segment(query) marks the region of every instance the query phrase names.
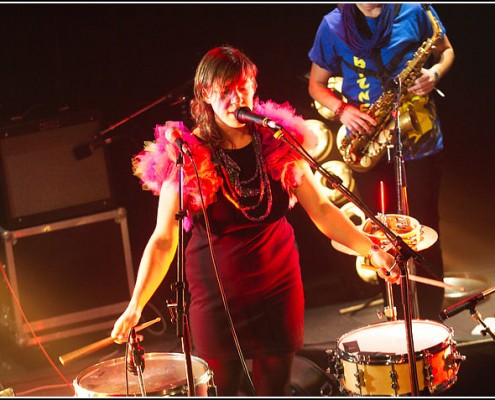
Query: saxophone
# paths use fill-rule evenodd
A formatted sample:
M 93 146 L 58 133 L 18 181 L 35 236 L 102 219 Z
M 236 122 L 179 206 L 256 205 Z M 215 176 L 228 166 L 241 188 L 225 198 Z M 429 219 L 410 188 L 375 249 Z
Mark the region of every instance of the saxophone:
M 371 116 L 377 121 L 377 125 L 373 127 L 371 132 L 362 134 L 357 132 L 352 132 L 348 135 L 344 129 L 344 134 L 337 138 L 338 148 L 345 162 L 352 169 L 359 172 L 363 172 L 372 169 L 380 159 L 391 142 L 391 131 L 394 122 L 392 118 L 395 106 L 395 101 L 397 97 L 396 91 L 390 85 L 384 91 L 378 100 L 371 105 L 366 114 Z M 421 70 L 434 48 L 442 33 L 440 24 L 427 5 L 424 7 L 433 29 L 432 37 L 426 40 L 415 53 L 412 59 L 408 61 L 405 68 L 391 82 L 400 82 L 400 97 L 401 103 L 408 95 L 408 89 L 421 74 Z M 398 124 L 406 129 L 401 129 L 402 135 L 413 129 L 419 132 L 420 128 L 412 104 L 407 104 L 407 112 L 404 118 L 399 118 Z

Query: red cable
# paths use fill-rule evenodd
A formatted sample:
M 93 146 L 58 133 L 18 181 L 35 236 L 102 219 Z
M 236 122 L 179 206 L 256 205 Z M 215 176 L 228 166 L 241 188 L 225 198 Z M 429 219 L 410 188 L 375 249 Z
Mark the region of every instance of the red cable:
M 73 385 L 69 382 L 53 362 L 42 344 L 39 340 L 31 326 L 22 308 L 18 299 L 17 298 L 5 272 L 5 268 L 2 264 L 1 267 L 2 274 L 10 292 L 15 303 L 21 314 L 23 319 L 40 349 L 56 372 L 61 378 L 66 385 L 73 389 Z

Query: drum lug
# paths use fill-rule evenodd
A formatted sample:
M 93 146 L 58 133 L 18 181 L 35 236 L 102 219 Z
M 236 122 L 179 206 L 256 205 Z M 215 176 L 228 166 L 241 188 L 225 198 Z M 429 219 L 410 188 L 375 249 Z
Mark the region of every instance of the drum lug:
M 327 374 L 332 375 L 336 378 L 339 383 L 339 390 L 341 393 L 345 393 L 344 378 L 344 367 L 342 362 L 338 356 L 337 351 L 330 349 L 325 351 L 328 357 L 328 363 L 329 367 L 327 369 Z
M 425 351 L 425 363 L 423 369 L 424 374 L 428 387 L 428 389 L 430 393 L 434 393 L 434 386 L 433 388 L 434 377 L 432 371 L 432 367 L 431 363 L 432 355 L 427 351 Z
M 344 379 L 344 368 L 343 364 L 335 350 L 327 350 L 326 352 L 328 356 L 328 361 L 329 367 L 326 372 L 336 377 L 339 381 L 343 379 Z
M 450 354 L 445 357 L 445 370 L 455 369 L 456 371 L 459 367 L 460 363 L 466 360 L 466 356 L 462 355 L 456 350 L 454 353 Z
M 394 366 L 392 363 L 391 365 L 392 370 L 391 368 L 389 375 L 391 380 L 391 387 L 394 391 L 396 397 L 397 396 L 398 388 L 398 373 L 395 371 Z
M 212 371 L 210 371 L 210 378 L 209 382 L 207 386 L 207 396 L 210 397 L 217 397 L 217 388 L 215 384 L 214 383 L 214 378 L 213 380 L 214 372 Z
M 337 371 L 337 367 L 336 363 L 338 362 L 341 364 L 339 361 L 335 350 L 331 349 L 327 349 L 329 350 L 326 350 L 327 358 L 327 362 L 329 366 L 329 367 L 326 372 L 336 375 Z
M 353 374 L 356 380 L 355 385 L 355 387 L 359 389 L 361 396 L 362 394 L 362 389 L 360 388 L 365 387 L 365 385 L 364 370 L 360 370 L 358 366 L 358 364 L 356 364 L 356 373 Z

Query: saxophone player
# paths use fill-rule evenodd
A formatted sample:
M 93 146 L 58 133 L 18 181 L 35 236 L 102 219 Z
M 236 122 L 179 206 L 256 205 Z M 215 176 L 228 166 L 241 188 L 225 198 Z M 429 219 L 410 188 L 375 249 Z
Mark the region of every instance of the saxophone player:
M 334 113 L 334 118 L 345 126 L 350 137 L 371 135 L 380 129 L 391 113 L 381 102 L 384 94 L 391 87 L 390 83 L 400 77 L 400 110 L 413 108 L 413 127 L 401 127 L 402 155 L 407 182 L 407 200 L 409 214 L 422 224 L 434 229 L 440 236 L 439 215 L 439 199 L 440 177 L 443 148 L 443 136 L 434 100 L 436 84 L 448 73 L 454 62 L 454 51 L 436 11 L 431 7 L 426 9 L 417 3 L 342 3 L 324 16 L 317 30 L 313 45 L 308 54 L 312 62 L 308 90 L 312 98 Z M 393 164 L 388 162 L 388 157 L 378 158 L 372 168 L 363 170 L 355 169 L 354 177 L 360 197 L 374 213 L 382 210 L 379 193 L 380 181 L 384 181 L 386 190 L 385 213 L 396 213 L 396 179 Z M 424 285 L 416 285 L 419 317 L 438 321 L 444 295 L 442 288 Z M 434 245 L 421 253 L 439 279 L 443 278 L 443 261 L 439 239 Z M 342 77 L 342 99 L 327 86 L 330 77 Z M 416 274 L 432 278 L 423 268 L 417 267 Z M 394 293 L 395 304 L 401 304 L 400 293 Z M 400 318 L 403 307 L 396 307 Z M 348 161 L 355 160 L 354 154 Z

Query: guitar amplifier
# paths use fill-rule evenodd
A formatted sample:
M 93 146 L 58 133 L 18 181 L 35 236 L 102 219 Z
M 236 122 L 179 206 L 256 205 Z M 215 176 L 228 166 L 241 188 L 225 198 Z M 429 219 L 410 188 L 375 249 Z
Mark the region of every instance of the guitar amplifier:
M 0 260 L 4 267 L 8 280 L 0 279 L 0 328 L 20 345 L 25 346 L 36 344 L 28 326 L 30 325 L 41 343 L 104 329 L 110 330 L 116 320 L 128 303 L 135 282 L 125 208 L 112 210 L 23 229 L 8 231 L 0 228 L 1 239 Z M 23 313 L 28 322 L 24 320 Z
M 105 147 L 100 145 L 86 157 L 79 157 L 76 150 L 84 145 L 89 146 L 99 133 L 100 125 L 98 111 L 85 111 L 80 113 L 63 114 L 35 121 L 27 121 L 0 127 L 0 226 L 7 229 L 17 229 L 108 210 L 115 207 Z

